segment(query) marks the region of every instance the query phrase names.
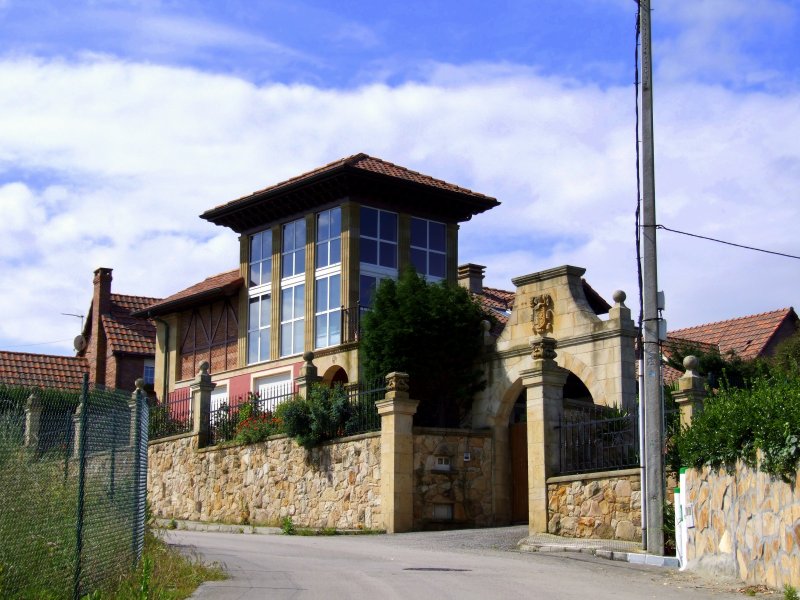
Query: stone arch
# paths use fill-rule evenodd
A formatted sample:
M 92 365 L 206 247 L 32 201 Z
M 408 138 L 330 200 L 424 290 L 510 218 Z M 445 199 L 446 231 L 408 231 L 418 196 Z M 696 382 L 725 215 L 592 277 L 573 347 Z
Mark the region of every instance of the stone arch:
M 507 425 L 515 403 L 520 394 L 523 390 L 522 379 L 518 377 L 506 390 L 500 400 L 495 422 L 497 425 Z
M 325 371 L 322 377 L 322 383 L 329 387 L 334 385 L 337 383 L 345 384 L 349 383 L 349 379 L 345 369 L 338 365 L 333 365 Z
M 605 392 L 603 387 L 597 382 L 592 369 L 582 361 L 571 354 L 559 349 L 556 362 L 563 368 L 570 372 L 578 378 L 589 391 L 595 404 L 606 404 Z

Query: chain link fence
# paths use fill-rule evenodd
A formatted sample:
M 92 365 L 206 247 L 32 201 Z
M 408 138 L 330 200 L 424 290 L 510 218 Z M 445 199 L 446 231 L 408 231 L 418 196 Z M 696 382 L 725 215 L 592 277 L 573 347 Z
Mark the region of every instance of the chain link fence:
M 66 389 L 43 385 L 37 386 L 0 381 L 0 487 L 4 492 L 3 506 L 0 512 L 0 598 L 26 598 L 77 599 L 113 583 L 137 564 L 143 549 L 146 493 L 148 413 L 146 395 L 141 389 L 133 394 L 89 387 L 85 376 L 82 389 Z

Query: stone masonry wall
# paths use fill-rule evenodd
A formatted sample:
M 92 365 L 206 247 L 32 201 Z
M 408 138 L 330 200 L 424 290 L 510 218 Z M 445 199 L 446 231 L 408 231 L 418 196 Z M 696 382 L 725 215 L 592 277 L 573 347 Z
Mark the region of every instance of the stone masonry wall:
M 642 541 L 641 520 L 641 490 L 639 469 L 619 471 L 555 477 L 547 479 L 548 495 L 548 532 L 566 537 L 612 539 L 631 541 Z
M 197 449 L 197 438 L 193 435 L 149 445 L 148 496 L 156 517 L 219 522 L 277 525 L 285 516 L 291 516 L 295 525 L 303 527 L 333 527 L 344 529 L 383 527 L 380 504 L 380 434 L 366 434 L 306 451 L 288 437 L 279 437 L 257 444 L 216 449 Z
M 488 526 L 493 524 L 492 503 L 492 439 L 490 433 L 453 430 L 429 429 L 414 429 L 414 488 L 413 529 L 441 528 L 450 525 Z M 452 506 L 452 520 L 442 518 L 434 512 L 447 505 Z M 444 458 L 449 459 L 449 467 L 438 463 Z M 469 453 L 469 461 L 464 461 L 465 453 Z
M 691 566 L 701 566 L 705 560 L 728 562 L 745 583 L 780 588 L 787 584 L 800 588 L 800 487 L 791 485 L 739 463 L 733 474 L 722 470 L 717 474 L 707 467 L 701 471 L 687 469 L 685 484 L 686 503 L 693 505 L 694 527 L 688 529 L 686 558 Z

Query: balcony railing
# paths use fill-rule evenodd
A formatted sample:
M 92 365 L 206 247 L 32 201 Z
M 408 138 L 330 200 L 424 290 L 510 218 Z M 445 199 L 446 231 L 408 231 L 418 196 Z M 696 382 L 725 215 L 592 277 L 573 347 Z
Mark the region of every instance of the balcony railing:
M 358 304 L 349 308 L 342 307 L 341 314 L 342 321 L 341 325 L 342 339 L 342 343 L 349 343 L 359 341 L 361 337 L 361 326 L 363 315 L 369 311 L 369 307 Z

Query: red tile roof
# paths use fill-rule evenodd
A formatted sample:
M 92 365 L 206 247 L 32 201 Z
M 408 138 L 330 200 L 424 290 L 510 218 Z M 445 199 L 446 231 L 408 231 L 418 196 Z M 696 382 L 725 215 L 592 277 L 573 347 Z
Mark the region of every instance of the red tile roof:
M 500 204 L 496 199 L 377 158 L 360 153 L 336 161 L 205 211 L 200 217 L 220 225 L 230 227 L 239 232 L 277 220 L 308 211 L 319 205 L 335 201 L 349 195 L 362 195 L 370 188 L 377 198 L 391 202 L 399 202 L 410 211 L 428 211 L 442 218 L 464 221 Z M 431 202 L 432 198 L 444 198 L 446 202 Z M 408 185 L 421 187 L 408 190 Z M 394 198 L 389 198 L 395 190 Z
M 318 176 L 346 167 L 350 167 L 444 190 L 451 191 L 491 201 L 497 203 L 496 199 L 424 174 L 406 168 L 378 158 L 372 157 L 364 153 L 360 153 L 343 158 L 257 191 L 251 194 L 218 206 L 210 210 L 215 210 L 234 205 L 258 195 L 275 192 L 312 179 Z
M 768 344 L 781 325 L 788 319 L 798 320 L 792 307 L 773 311 L 675 330 L 668 333 L 668 341 L 695 343 L 710 345 L 717 347 L 722 355 L 733 352 L 741 358 L 746 360 L 755 358 L 762 355 Z
M 474 295 L 478 300 L 486 313 L 492 316 L 497 320 L 497 324 L 492 330 L 492 335 L 499 335 L 507 323 L 514 303 L 515 293 L 508 291 L 494 288 L 484 287 L 481 293 Z
M 110 314 L 100 316 L 111 352 L 118 352 L 136 354 L 155 354 L 156 329 L 154 323 L 147 318 L 135 317 L 131 315 L 160 300 L 157 298 L 125 295 L 112 293 L 110 296 L 111 304 Z
M 89 367 L 86 358 L 82 357 L 60 356 L 4 351 L 0 351 L 0 381 L 6 383 L 52 387 L 64 389 L 80 389 L 82 385 L 83 374 L 88 372 Z
M 240 274 L 241 270 L 237 269 L 211 276 L 202 281 L 176 293 L 162 300 L 157 301 L 140 309 L 135 315 L 141 316 L 145 314 L 154 315 L 165 314 L 186 308 L 197 302 L 210 300 L 226 295 L 230 295 L 241 287 L 244 281 Z

